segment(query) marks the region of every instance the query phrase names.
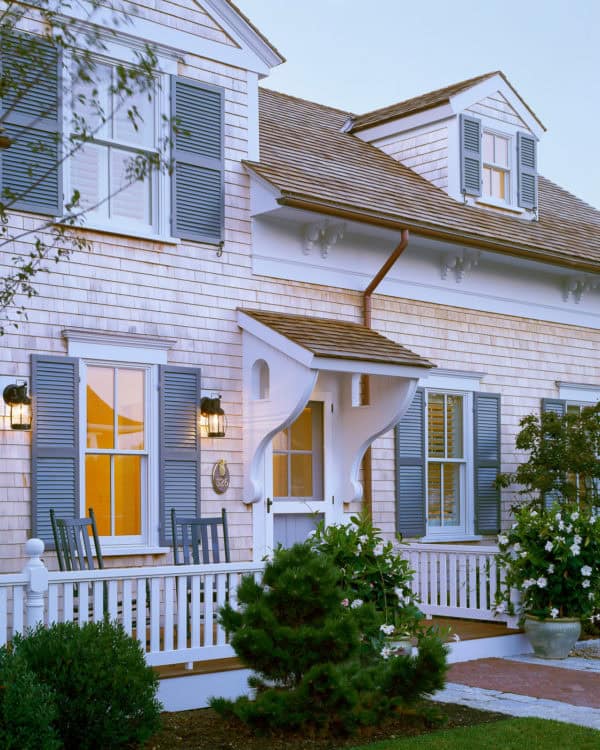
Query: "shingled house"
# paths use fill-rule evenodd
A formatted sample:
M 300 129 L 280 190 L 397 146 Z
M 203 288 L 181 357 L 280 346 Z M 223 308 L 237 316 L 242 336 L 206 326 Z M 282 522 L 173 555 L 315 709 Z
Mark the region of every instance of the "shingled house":
M 25 382 L 33 399 L 33 430 L 12 430 L 7 409 L 0 434 L 1 563 L 4 573 L 21 569 L 27 537 L 40 537 L 52 548 L 48 510 L 73 518 L 95 509 L 107 566 L 164 565 L 170 561 L 169 512 L 209 515 L 227 508 L 232 562 L 259 560 L 275 546 L 305 538 L 318 519 L 339 523 L 366 503 L 385 534 L 424 543 L 488 543 L 509 520 L 510 493 L 501 498 L 493 483 L 498 470 L 515 466 L 514 440 L 520 418 L 541 408 L 574 409 L 600 398 L 600 213 L 542 176 L 544 124 L 501 72 L 493 72 L 372 112 L 357 115 L 258 87 L 283 57 L 229 1 L 164 2 L 144 5 L 121 41 L 112 42 L 113 65 L 126 59 L 131 39 L 155 45 L 162 73 L 162 98 L 148 114 L 147 148 L 154 148 L 151 124 L 164 111 L 175 111 L 195 137 L 175 143 L 175 173 L 144 185 L 128 209 L 89 216 L 84 232 L 93 243 L 93 253 L 76 252 L 39 279 L 39 295 L 29 301 L 29 319 L 2 337 L 1 386 Z M 34 202 L 13 213 L 15 229 L 39 215 L 61 215 L 60 175 L 54 203 Z M 208 433 L 201 400 L 218 396 L 227 422 L 225 433 Z M 65 164 L 71 183 L 90 174 L 90 163 Z M 49 70 L 48 85 L 63 108 L 59 72 Z M 133 147 L 102 141 L 97 149 Z

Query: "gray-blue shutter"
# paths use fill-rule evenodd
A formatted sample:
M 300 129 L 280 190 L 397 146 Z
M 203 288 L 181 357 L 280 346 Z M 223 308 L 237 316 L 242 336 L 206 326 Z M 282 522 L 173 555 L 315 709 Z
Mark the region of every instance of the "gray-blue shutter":
M 419 537 L 425 535 L 426 531 L 425 468 L 425 398 L 423 389 L 418 389 L 408 410 L 395 429 L 396 512 L 397 530 L 405 537 Z
M 49 510 L 53 507 L 57 516 L 63 518 L 76 518 L 80 515 L 79 485 L 79 359 L 61 356 L 32 355 L 32 368 L 31 387 L 33 414 L 32 456 L 32 536 L 45 540 L 47 546 L 54 546 L 50 522 Z
M 10 89 L 1 102 L 1 118 L 5 133 L 13 141 L 9 147 L 0 151 L 0 201 L 17 209 L 56 217 L 62 213 L 62 186 L 60 160 L 61 111 L 60 104 L 60 56 L 56 47 L 42 37 L 21 34 L 17 36 L 3 36 L 0 56 L 3 80 L 15 80 L 20 89 Z
M 200 516 L 200 452 L 199 407 L 201 398 L 200 369 L 170 366 L 160 366 L 159 426 L 160 458 L 159 536 L 161 544 L 171 544 L 170 525 L 171 508 L 175 508 L 177 514 L 186 517 Z
M 474 417 L 474 472 L 475 528 L 477 534 L 496 534 L 500 528 L 500 490 L 494 485 L 500 470 L 501 454 L 501 403 L 499 394 L 475 393 L 473 405 Z
M 557 416 L 562 417 L 566 414 L 566 401 L 562 399 L 546 398 L 542 398 L 541 407 L 542 412 L 551 412 L 556 414 Z M 547 509 L 560 500 L 561 496 L 560 492 L 557 490 L 553 490 L 543 494 L 544 505 Z
M 223 236 L 224 194 L 224 155 L 223 151 L 224 129 L 224 97 L 222 88 L 199 83 L 186 78 L 171 76 L 171 107 L 174 124 L 173 141 L 173 154 L 174 170 L 172 180 L 172 233 L 175 237 L 215 244 L 221 243 Z
M 518 201 L 518 205 L 523 208 L 530 209 L 535 209 L 537 205 L 537 143 L 535 137 L 519 131 L 517 135 Z
M 482 191 L 482 138 L 481 121 L 477 118 L 461 114 L 459 119 L 460 127 L 460 150 L 461 172 L 461 192 L 471 195 L 480 196 Z

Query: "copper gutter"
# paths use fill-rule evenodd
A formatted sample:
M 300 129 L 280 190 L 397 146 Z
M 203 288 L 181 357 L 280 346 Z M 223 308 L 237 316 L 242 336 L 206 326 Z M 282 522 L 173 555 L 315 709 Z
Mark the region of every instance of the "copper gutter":
M 420 236 L 448 242 L 458 242 L 463 246 L 468 246 L 534 261 L 547 263 L 551 265 L 596 273 L 600 272 L 600 263 L 562 256 L 557 256 L 555 251 L 549 251 L 517 243 L 493 241 L 477 236 L 462 234 L 460 229 L 444 229 L 413 220 L 391 218 L 387 215 L 351 209 L 334 205 L 322 201 L 285 194 L 276 201 L 281 205 L 328 215 L 370 225 L 397 230 L 405 228 Z
M 363 323 L 365 327 L 371 328 L 371 302 L 372 294 L 407 247 L 409 240 L 409 229 L 403 228 L 401 234 L 401 240 L 362 294 L 362 301 Z M 370 446 L 366 451 L 362 461 L 363 481 L 363 507 L 368 515 L 372 518 L 372 457 Z M 369 404 L 369 377 L 365 376 L 364 381 L 363 399 L 365 403 Z

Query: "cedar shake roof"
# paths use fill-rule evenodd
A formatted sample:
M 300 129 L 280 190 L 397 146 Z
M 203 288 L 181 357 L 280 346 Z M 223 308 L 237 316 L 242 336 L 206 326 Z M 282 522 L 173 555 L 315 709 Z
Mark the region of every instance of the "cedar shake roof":
M 416 234 L 584 270 L 600 272 L 600 212 L 543 177 L 539 177 L 539 221 L 530 221 L 506 214 L 460 203 L 421 176 L 375 147 L 340 129 L 349 116 L 346 112 L 272 91 L 260 89 L 260 162 L 245 162 L 249 168 L 280 191 L 280 204 L 288 205 L 395 229 L 407 228 Z
M 318 318 L 267 311 L 262 311 L 239 308 L 241 312 L 282 335 L 317 356 L 330 358 L 429 368 L 435 365 L 401 345 L 371 329 L 356 323 L 324 318 Z
M 501 77 L 545 131 L 543 124 L 510 83 L 502 71 L 493 71 L 416 97 L 360 115 L 353 116 L 351 132 L 354 132 L 432 108 L 449 102 L 451 97 L 497 75 Z

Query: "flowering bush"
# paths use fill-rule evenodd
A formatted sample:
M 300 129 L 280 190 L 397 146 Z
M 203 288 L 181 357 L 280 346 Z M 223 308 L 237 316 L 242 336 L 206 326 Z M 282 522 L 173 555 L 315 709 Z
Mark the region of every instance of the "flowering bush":
M 397 553 L 392 542 L 383 540 L 379 529 L 375 527 L 365 513 L 350 518 L 351 523 L 346 525 L 318 525 L 311 541 L 313 548 L 331 558 L 340 575 L 340 585 L 345 595 L 343 605 L 352 607 L 361 606 L 356 602 L 373 604 L 378 611 L 383 614 L 385 624 L 394 626 L 396 635 L 415 634 L 423 615 L 418 608 L 416 599 L 410 587 L 413 574 L 408 562 Z
M 555 504 L 549 511 L 541 511 L 536 503 L 523 505 L 514 509 L 515 522 L 510 530 L 498 537 L 500 552 L 496 559 L 506 572 L 506 588 L 500 592 L 498 602 L 500 611 L 512 611 L 509 589 L 514 588 L 521 592 L 521 606 L 524 611 L 542 618 L 573 617 L 594 619 L 594 612 L 600 603 L 600 518 L 591 509 L 573 504 Z

